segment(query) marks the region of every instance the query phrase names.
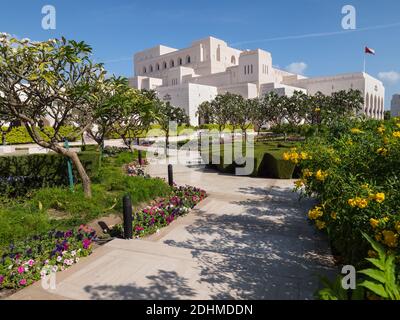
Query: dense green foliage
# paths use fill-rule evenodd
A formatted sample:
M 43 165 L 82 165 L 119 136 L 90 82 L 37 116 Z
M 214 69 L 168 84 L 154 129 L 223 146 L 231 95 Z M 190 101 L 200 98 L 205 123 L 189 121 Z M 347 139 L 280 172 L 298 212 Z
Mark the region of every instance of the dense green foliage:
M 6 132 L 5 137 L 7 144 L 25 144 L 34 142 L 32 138 L 27 131 L 26 127 L 22 126 L 18 126 L 10 129 L 6 127 L 2 127 L 2 131 Z M 60 137 L 64 137 L 70 141 L 76 141 L 78 137 L 78 131 L 75 127 L 71 126 L 64 126 L 60 128 Z M 54 129 L 45 125 L 44 130 L 49 133 L 50 137 L 54 133 Z M 41 136 L 47 141 L 49 140 L 48 136 L 41 133 Z
M 63 186 L 68 185 L 67 162 L 67 158 L 57 153 L 49 153 L 45 154 L 31 154 L 12 156 L 0 156 L 0 191 L 3 195 L 12 196 L 21 196 L 35 189 L 44 187 Z M 94 151 L 87 151 L 78 153 L 78 155 L 89 176 L 93 178 L 99 174 L 100 154 Z M 74 168 L 73 173 L 75 182 L 79 182 L 79 176 Z

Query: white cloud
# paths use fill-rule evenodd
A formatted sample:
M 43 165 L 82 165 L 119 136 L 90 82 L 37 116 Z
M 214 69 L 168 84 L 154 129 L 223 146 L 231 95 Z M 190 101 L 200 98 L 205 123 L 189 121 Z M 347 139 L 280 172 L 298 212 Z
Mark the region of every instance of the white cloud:
M 296 74 L 303 74 L 304 72 L 307 68 L 308 67 L 306 63 L 304 62 L 294 62 L 290 64 L 284 68 L 289 72 Z
M 378 76 L 382 81 L 387 82 L 387 83 L 392 85 L 395 84 L 400 81 L 400 73 L 395 71 L 389 71 L 385 72 L 380 72 L 379 71 Z

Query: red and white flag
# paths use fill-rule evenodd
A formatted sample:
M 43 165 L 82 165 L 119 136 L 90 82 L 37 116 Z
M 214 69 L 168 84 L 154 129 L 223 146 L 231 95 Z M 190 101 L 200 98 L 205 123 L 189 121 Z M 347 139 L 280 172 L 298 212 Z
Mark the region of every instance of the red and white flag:
M 366 46 L 365 48 L 365 52 L 366 54 L 370 54 L 375 55 L 375 50 Z

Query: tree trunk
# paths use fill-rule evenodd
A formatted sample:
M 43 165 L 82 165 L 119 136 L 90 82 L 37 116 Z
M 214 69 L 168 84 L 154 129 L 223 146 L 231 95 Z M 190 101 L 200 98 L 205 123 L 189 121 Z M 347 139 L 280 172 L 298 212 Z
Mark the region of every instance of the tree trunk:
M 82 181 L 83 188 L 84 194 L 86 198 L 90 198 L 92 197 L 91 186 L 91 181 L 84 168 L 76 152 L 68 151 L 65 155 L 70 158 L 72 161 L 74 165 L 77 170 Z

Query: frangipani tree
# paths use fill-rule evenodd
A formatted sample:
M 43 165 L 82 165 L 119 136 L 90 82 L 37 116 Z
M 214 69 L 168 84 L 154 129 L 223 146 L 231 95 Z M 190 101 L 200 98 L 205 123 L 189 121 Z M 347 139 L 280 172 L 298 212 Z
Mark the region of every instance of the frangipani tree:
M 82 133 L 90 126 L 93 118 L 90 100 L 94 98 L 98 84 L 104 81 L 105 72 L 102 65 L 93 63 L 90 57 L 92 49 L 87 44 L 63 38 L 40 42 L 35 42 L 28 39 L 20 40 L 6 34 L 0 34 L 0 113 L 4 113 L 11 119 L 21 121 L 35 143 L 42 147 L 50 149 L 71 159 L 82 181 L 85 196 L 91 197 L 91 181 L 80 161 L 77 153 L 64 147 L 58 142 L 62 140 L 60 132 L 62 126 L 72 122 L 77 112 L 86 115 L 86 120 L 80 126 Z M 54 131 L 47 130 L 40 124 L 43 119 L 48 119 Z
M 178 124 L 176 125 L 189 124 L 189 118 L 185 112 L 182 108 L 176 107 L 170 104 L 170 102 L 166 102 L 156 99 L 155 102 L 155 117 L 154 121 L 160 125 L 162 131 L 165 132 L 165 136 L 166 148 L 169 149 L 170 126 L 170 122 L 174 121 Z
M 150 99 L 147 92 L 142 92 L 133 88 L 129 88 L 126 83 L 126 88 L 122 87 L 120 93 L 113 96 L 109 102 L 109 106 L 114 113 L 115 121 L 112 130 L 123 140 L 125 145 L 133 152 L 132 145 L 132 141 L 145 131 L 147 131 L 151 123 L 155 117 L 155 104 L 154 100 Z
M 116 122 L 117 124 L 122 116 L 122 114 L 119 109 L 124 106 L 119 102 L 123 101 L 126 94 L 130 89 L 128 85 L 128 79 L 114 76 L 99 83 L 96 89 L 96 94 L 88 101 L 91 105 L 93 120 L 91 124 L 87 129 L 88 134 L 99 146 L 102 150 L 104 147 L 104 141 L 107 135 L 109 135 L 114 129 Z M 85 123 L 87 114 L 78 114 L 78 123 Z

